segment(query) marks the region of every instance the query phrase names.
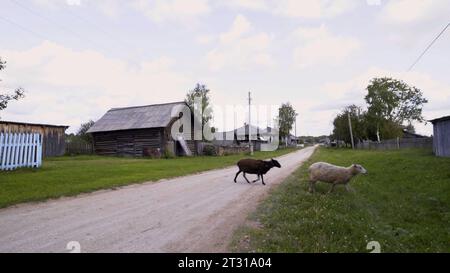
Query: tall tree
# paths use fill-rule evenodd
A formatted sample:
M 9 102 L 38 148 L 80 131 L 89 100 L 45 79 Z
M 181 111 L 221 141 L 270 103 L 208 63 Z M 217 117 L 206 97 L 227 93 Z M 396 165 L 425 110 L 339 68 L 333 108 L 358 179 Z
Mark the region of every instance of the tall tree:
M 194 105 L 196 97 L 201 99 L 202 107 L 201 112 L 202 110 L 202 126 L 203 126 L 211 120 L 213 116 L 212 117 L 212 112 L 210 106 L 210 89 L 207 88 L 206 85 L 200 84 L 198 82 L 194 89 L 189 91 L 186 97 L 185 101 L 190 108 L 193 113 L 194 113 Z
M 292 129 L 295 122 L 296 114 L 296 112 L 291 104 L 289 102 L 287 103 L 283 103 L 281 107 L 279 109 L 278 121 L 279 125 L 279 130 L 280 138 L 283 139 L 289 136 L 290 132 Z
M 372 80 L 367 88 L 368 93 L 365 99 L 368 105 L 368 119 L 375 123 L 377 137 L 380 141 L 380 131 L 383 126 L 394 127 L 396 124 L 399 128 L 405 125 L 405 123 L 410 124 L 414 121 L 423 122 L 424 118 L 422 114 L 423 105 L 429 101 L 424 98 L 421 90 L 413 86 L 411 86 L 400 80 L 385 77 L 383 78 L 375 78 Z
M 351 144 L 351 139 L 350 130 L 348 119 L 349 114 L 350 118 L 352 127 L 353 135 L 355 142 L 361 141 L 367 139 L 366 120 L 365 121 L 366 114 L 361 107 L 354 105 L 350 105 L 343 109 L 340 114 L 337 115 L 333 122 L 334 127 L 333 132 L 333 139 L 341 140 L 348 144 Z
M 18 100 L 24 97 L 24 91 L 22 88 L 18 88 L 11 94 L 5 94 L 0 93 L 0 111 L 6 109 L 8 105 L 9 102 L 13 100 Z M 0 71 L 4 69 L 5 67 L 6 62 L 1 59 L 1 56 L 0 59 Z M 1 82 L 1 78 L 0 80 Z
M 91 120 L 87 121 L 89 122 L 83 123 L 81 124 L 79 129 L 78 130 L 76 135 L 81 139 L 89 143 L 91 143 L 93 142 L 92 135 L 87 133 L 88 130 L 93 126 L 95 122 Z

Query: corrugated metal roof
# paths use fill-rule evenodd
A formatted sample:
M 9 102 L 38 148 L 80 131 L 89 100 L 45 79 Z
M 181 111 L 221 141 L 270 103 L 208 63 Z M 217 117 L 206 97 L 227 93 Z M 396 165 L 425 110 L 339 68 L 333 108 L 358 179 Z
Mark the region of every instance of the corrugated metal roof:
M 176 111 L 180 112 L 182 108 L 187 105 L 183 102 L 176 102 L 172 103 L 160 104 L 122 108 L 114 108 L 110 110 L 99 120 L 91 127 L 88 133 L 103 132 L 125 130 L 155 128 L 166 127 L 172 119 L 172 110 L 177 107 Z

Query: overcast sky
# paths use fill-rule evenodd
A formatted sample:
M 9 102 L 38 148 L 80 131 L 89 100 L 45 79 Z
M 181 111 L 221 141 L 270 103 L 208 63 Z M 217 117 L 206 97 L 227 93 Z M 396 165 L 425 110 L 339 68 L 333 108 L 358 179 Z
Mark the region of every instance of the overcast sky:
M 0 91 L 12 91 L 20 85 L 27 91 L 26 98 L 19 102 L 14 102 L 0 114 L 3 120 L 71 125 L 70 132 L 76 131 L 79 124 L 90 119 L 97 120 L 110 108 L 177 101 L 183 100 L 187 91 L 198 82 L 206 84 L 211 90 L 213 103 L 220 106 L 246 104 L 247 91 L 252 91 L 255 105 L 272 105 L 290 101 L 299 114 L 298 135 L 319 135 L 332 133 L 332 118 L 345 106 L 353 103 L 364 106 L 365 88 L 372 77 L 389 76 L 398 78 L 421 89 L 430 102 L 425 108 L 424 116 L 430 119 L 450 114 L 450 28 L 435 44 L 410 73 L 407 69 L 450 20 L 450 0 L 196 0 L 6 0 L 2 0 L 0 6 L 0 57 L 8 62 L 7 67 L 0 75 Z M 418 132 L 432 135 L 432 126 L 417 125 Z M 235 117 L 227 114 L 228 128 Z

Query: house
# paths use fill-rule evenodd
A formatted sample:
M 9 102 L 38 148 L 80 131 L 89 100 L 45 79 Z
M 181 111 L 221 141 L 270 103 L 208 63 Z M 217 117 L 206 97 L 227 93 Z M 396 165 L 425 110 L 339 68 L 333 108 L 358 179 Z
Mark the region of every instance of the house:
M 197 143 L 194 139 L 193 124 L 190 133 L 186 130 L 173 139 L 171 131 L 173 124 L 182 117 L 181 113 L 188 105 L 184 102 L 169 103 L 121 108 L 114 108 L 110 110 L 87 131 L 93 135 L 94 149 L 95 153 L 99 155 L 128 156 L 134 157 L 151 156 L 159 156 L 169 151 L 172 155 L 189 155 L 196 154 L 197 148 Z M 191 121 L 194 120 L 191 113 Z
M 0 133 L 39 133 L 42 137 L 42 145 L 43 157 L 61 156 L 65 154 L 65 132 L 69 126 L 53 125 L 45 124 L 29 123 L 6 121 L 0 121 Z
M 443 157 L 450 157 L 450 116 L 447 116 L 440 118 L 429 121 L 432 122 L 434 130 L 433 145 L 433 150 L 436 156 Z
M 245 125 L 232 131 L 222 132 L 218 132 L 214 134 L 214 138 L 213 144 L 217 146 L 237 146 L 248 145 L 250 136 L 251 134 L 251 140 L 255 151 L 261 151 L 261 144 L 267 144 L 273 142 L 273 138 L 269 135 L 274 132 L 272 128 L 268 127 L 266 129 L 262 129 L 258 127 L 252 125 L 244 124 Z
M 424 139 L 429 137 L 421 135 L 414 133 L 407 131 L 409 130 L 403 129 L 403 137 L 401 138 L 412 139 Z

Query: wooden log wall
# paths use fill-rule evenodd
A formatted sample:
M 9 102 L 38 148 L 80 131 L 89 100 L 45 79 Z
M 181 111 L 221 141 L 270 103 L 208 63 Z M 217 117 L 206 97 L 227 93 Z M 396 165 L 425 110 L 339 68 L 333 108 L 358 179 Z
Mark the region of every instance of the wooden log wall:
M 163 152 L 164 148 L 162 137 L 163 128 L 155 128 L 151 129 L 133 130 L 93 133 L 95 153 L 99 155 L 138 157 L 142 157 L 144 154 L 144 149 L 161 149 L 161 153 Z

